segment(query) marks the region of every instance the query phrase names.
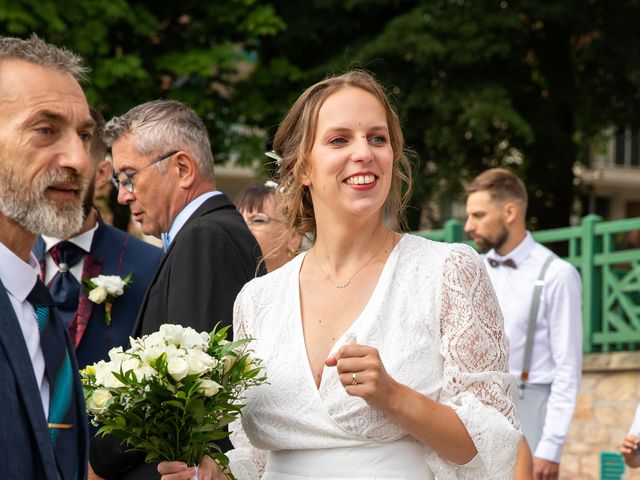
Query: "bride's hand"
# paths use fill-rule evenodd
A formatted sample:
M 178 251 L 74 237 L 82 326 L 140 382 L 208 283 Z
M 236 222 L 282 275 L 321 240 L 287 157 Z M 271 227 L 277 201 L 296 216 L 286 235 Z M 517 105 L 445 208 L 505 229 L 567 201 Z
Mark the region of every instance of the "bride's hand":
M 183 462 L 171 462 L 165 461 L 158 464 L 158 472 L 162 475 L 161 480 L 191 480 L 195 474 L 195 468 L 189 467 Z M 225 480 L 227 478 L 218 465 L 213 459 L 205 454 L 199 466 L 198 480 Z
M 377 349 L 370 346 L 355 344 L 341 346 L 334 356 L 328 358 L 325 363 L 329 367 L 336 366 L 340 380 L 349 395 L 361 397 L 373 408 L 382 411 L 389 410 L 395 392 L 398 391 L 399 384 L 386 372 Z

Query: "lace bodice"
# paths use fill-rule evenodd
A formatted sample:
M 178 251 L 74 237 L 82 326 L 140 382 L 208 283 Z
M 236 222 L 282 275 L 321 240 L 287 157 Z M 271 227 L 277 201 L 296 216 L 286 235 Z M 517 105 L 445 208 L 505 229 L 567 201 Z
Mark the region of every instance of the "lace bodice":
M 440 480 L 452 478 L 511 478 L 516 449 L 520 438 L 513 400 L 515 381 L 507 372 L 508 347 L 498 305 L 480 258 L 467 245 L 438 243 L 406 234 L 391 253 L 368 303 L 354 323 L 336 343 L 332 351 L 337 350 L 351 333 L 355 333 L 358 343 L 375 346 L 379 351 L 387 372 L 398 381 L 455 409 L 475 443 L 479 454 L 468 465 L 460 466 L 444 461 L 428 448 L 426 462 Z M 413 438 L 381 412 L 369 408 L 363 399 L 347 395 L 333 367 L 325 367 L 319 389 L 315 386 L 305 349 L 300 312 L 298 278 L 304 253 L 283 267 L 246 285 L 235 302 L 234 329 L 237 338 L 252 337 L 256 355 L 263 359 L 269 383 L 248 391 L 241 428 L 255 448 L 264 450 L 334 448 Z M 257 478 L 264 457 L 250 447 L 241 431 L 232 437 L 236 449 L 230 453 L 237 478 Z

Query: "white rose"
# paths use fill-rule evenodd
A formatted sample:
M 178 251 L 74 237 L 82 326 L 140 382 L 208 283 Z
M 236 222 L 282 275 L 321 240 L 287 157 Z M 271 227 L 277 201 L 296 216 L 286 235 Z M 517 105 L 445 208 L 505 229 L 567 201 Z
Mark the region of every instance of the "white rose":
M 103 303 L 106 299 L 108 295 L 108 294 L 107 290 L 103 287 L 98 287 L 96 288 L 95 288 L 90 291 L 88 296 L 91 301 L 97 304 L 99 304 Z
M 189 370 L 188 375 L 196 374 L 200 375 L 212 369 L 216 366 L 216 360 L 212 357 L 206 353 L 200 350 L 194 349 L 188 351 L 186 358 Z
M 111 361 L 114 362 L 121 362 L 129 358 L 129 354 L 125 353 L 122 346 L 118 346 L 113 348 L 109 350 L 108 354 Z
M 141 367 L 142 365 L 139 359 L 138 359 L 134 357 L 129 357 L 121 363 L 121 369 L 123 373 L 125 373 L 131 370 L 135 370 Z
M 126 283 L 122 278 L 116 275 L 100 275 L 90 280 L 98 287 L 103 287 L 110 295 L 118 296 L 123 294 Z
M 220 385 L 214 381 L 210 379 L 203 379 L 200 384 L 199 389 L 205 396 L 210 397 L 216 395 L 220 389 Z
M 96 384 L 108 388 L 118 388 L 124 386 L 113 374 L 113 371 L 119 371 L 119 363 L 117 369 L 114 364 L 114 363 L 101 360 L 94 365 L 95 371 L 95 378 Z
M 184 348 L 197 348 L 201 350 L 206 350 L 208 346 L 209 339 L 207 334 L 206 340 L 202 337 L 200 333 L 196 332 L 193 328 L 187 327 L 182 331 L 181 346 Z
M 160 346 L 164 347 L 166 345 L 166 341 L 160 332 L 154 332 L 144 337 L 143 338 L 143 343 L 146 349 L 148 347 Z
M 108 407 L 111 402 L 112 398 L 112 394 L 108 390 L 104 389 L 96 389 L 86 403 L 87 408 L 93 413 L 100 414 L 104 412 Z
M 160 326 L 159 332 L 162 336 L 166 342 L 177 346 L 181 345 L 184 327 L 179 325 L 169 324 L 164 324 Z
M 152 378 L 158 374 L 153 368 L 148 365 L 144 365 L 140 367 L 133 370 L 133 372 L 138 382 L 144 379 Z
M 227 355 L 222 358 L 223 364 L 223 370 L 224 374 L 228 373 L 229 371 L 232 367 L 237 359 L 238 358 L 232 355 Z
M 150 362 L 155 360 L 163 354 L 166 350 L 165 346 L 154 346 L 156 345 L 145 348 L 138 353 L 143 364 L 148 365 L 150 364 Z
M 185 359 L 177 356 L 174 356 L 168 359 L 167 366 L 167 370 L 170 375 L 177 381 L 181 380 L 187 376 L 189 368 L 187 363 Z

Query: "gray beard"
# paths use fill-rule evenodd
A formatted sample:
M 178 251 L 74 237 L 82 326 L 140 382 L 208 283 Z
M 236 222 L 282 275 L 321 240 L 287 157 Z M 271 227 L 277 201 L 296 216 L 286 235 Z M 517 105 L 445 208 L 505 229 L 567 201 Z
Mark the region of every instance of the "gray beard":
M 86 183 L 82 176 L 68 169 L 60 169 L 46 172 L 39 181 L 28 190 L 29 185 L 21 181 L 23 177 L 4 164 L 0 158 L 0 212 L 28 231 L 36 235 L 41 234 L 58 238 L 68 238 L 81 229 L 83 222 L 82 200 L 86 187 Z M 59 182 L 65 182 L 72 183 L 80 187 L 80 195 L 72 201 L 64 202 L 54 202 L 45 198 L 46 187 Z

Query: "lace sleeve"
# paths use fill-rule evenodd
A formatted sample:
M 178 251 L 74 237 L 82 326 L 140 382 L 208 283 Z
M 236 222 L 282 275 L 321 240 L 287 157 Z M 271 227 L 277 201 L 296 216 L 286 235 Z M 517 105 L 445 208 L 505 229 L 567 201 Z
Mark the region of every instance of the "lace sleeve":
M 463 245 L 455 245 L 444 262 L 439 307 L 441 343 L 440 352 L 444 360 L 441 396 L 440 400 L 453 408 L 467 429 L 479 453 L 467 465 L 453 465 L 434 455 L 428 460 L 434 471 L 441 480 L 449 478 L 471 478 L 512 479 L 517 449 L 521 436 L 514 403 L 515 379 L 508 372 L 508 341 L 505 335 L 502 317 L 496 297 L 481 259 L 471 248 Z
M 226 453 L 230 461 L 230 469 L 236 478 L 244 480 L 256 480 L 260 479 L 264 471 L 266 460 L 267 452 L 253 447 L 245 433 L 240 420 L 238 420 L 230 424 L 229 428 L 231 432 L 230 438 L 234 448 Z M 233 322 L 234 339 L 248 338 L 250 336 L 250 328 L 247 323 L 251 318 L 252 313 L 249 307 L 243 299 L 252 296 L 246 292 L 247 288 L 246 285 L 238 296 L 234 305 L 234 324 Z

